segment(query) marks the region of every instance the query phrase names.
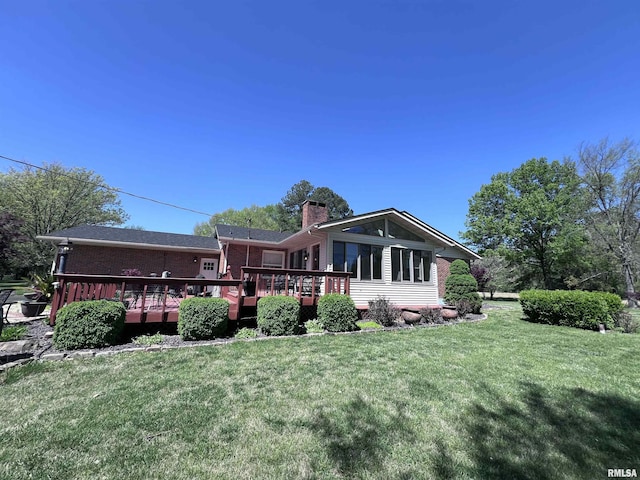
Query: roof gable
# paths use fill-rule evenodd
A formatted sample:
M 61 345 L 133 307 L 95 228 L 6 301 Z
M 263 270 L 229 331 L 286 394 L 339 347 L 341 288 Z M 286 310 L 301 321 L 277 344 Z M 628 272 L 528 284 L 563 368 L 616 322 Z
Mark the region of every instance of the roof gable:
M 399 211 L 394 208 L 377 211 L 324 223 L 317 226 L 318 230 L 331 229 L 342 227 L 343 231 L 347 229 L 362 225 L 370 226 L 375 224 L 377 220 L 387 218 L 405 229 L 407 226 L 410 232 L 418 233 L 423 237 L 441 246 L 454 248 L 463 252 L 466 257 L 478 259 L 480 256 L 455 240 L 436 229 L 414 216 L 405 211 Z M 380 233 L 374 233 L 373 236 L 380 236 Z

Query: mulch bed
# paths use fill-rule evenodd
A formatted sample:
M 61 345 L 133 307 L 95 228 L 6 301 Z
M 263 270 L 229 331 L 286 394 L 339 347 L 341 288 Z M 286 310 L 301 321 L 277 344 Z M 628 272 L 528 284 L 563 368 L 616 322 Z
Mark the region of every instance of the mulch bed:
M 185 341 L 177 333 L 176 324 L 166 325 L 159 324 L 137 325 L 126 325 L 122 342 L 116 345 L 106 347 L 71 351 L 57 350 L 53 344 L 51 334 L 54 329 L 41 319 L 20 324 L 28 327 L 27 340 L 33 340 L 33 346 L 29 352 L 22 356 L 34 359 L 46 358 L 54 354 L 62 354 L 63 358 L 81 356 L 91 356 L 103 352 L 103 354 L 116 353 L 124 351 L 129 352 L 136 350 L 150 350 L 167 349 L 192 346 L 202 346 L 224 344 L 237 340 L 231 336 L 214 340 L 198 341 Z M 463 321 L 459 320 L 437 324 L 428 324 L 422 323 L 414 326 L 402 323 L 397 324 L 396 326 L 370 330 L 361 330 L 361 332 L 398 330 L 425 327 L 432 327 L 456 324 L 466 322 L 472 322 L 484 319 L 485 315 L 467 315 Z M 152 335 L 159 332 L 163 337 L 162 342 L 151 346 L 134 343 L 133 339 L 143 334 Z M 276 338 L 259 335 L 256 339 Z M 0 365 L 8 360 L 3 361 L 0 357 Z

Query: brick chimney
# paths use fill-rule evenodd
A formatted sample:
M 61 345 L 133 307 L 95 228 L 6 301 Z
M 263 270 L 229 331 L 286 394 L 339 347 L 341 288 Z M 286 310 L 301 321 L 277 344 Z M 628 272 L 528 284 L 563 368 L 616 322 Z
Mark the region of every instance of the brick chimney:
M 329 218 L 328 210 L 326 204 L 310 200 L 306 200 L 302 206 L 302 227 L 303 229 L 314 224 L 327 222 Z

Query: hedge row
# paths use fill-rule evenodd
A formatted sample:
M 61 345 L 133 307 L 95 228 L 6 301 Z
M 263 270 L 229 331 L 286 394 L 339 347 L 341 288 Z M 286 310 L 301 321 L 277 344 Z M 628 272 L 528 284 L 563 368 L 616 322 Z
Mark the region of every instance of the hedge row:
M 597 330 L 600 324 L 604 324 L 607 329 L 613 329 L 615 320 L 623 308 L 622 300 L 618 295 L 602 292 L 570 291 L 527 290 L 520 292 L 520 301 L 524 313 L 528 319 L 534 322 L 574 327 L 593 330 Z
M 54 331 L 54 343 L 58 349 L 73 349 L 102 347 L 115 344 L 124 326 L 126 313 L 125 308 L 121 302 L 98 300 L 72 303 L 59 310 Z M 222 298 L 190 298 L 180 302 L 178 320 L 178 332 L 184 340 L 204 340 L 224 336 L 227 332 L 228 325 L 229 303 Z M 257 322 L 260 329 L 265 335 L 292 335 L 300 333 L 300 304 L 296 298 L 287 296 L 272 296 L 259 299 L 257 306 Z M 318 305 L 318 320 L 327 331 L 334 332 L 357 330 L 357 311 L 352 299 L 347 295 L 329 294 L 320 298 Z

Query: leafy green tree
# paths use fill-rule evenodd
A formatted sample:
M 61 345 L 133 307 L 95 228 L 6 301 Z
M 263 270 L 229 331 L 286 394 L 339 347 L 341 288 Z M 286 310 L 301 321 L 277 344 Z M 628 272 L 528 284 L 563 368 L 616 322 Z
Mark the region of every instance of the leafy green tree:
M 279 227 L 277 220 L 277 209 L 276 205 L 268 205 L 264 207 L 260 207 L 256 205 L 251 205 L 253 206 L 238 210 L 231 208 L 219 213 L 212 215 L 210 219 L 206 222 L 198 223 L 194 228 L 194 235 L 211 236 L 213 232 L 215 224 L 222 224 L 238 226 L 249 226 L 252 228 L 277 231 Z
M 10 213 L 6 212 L 0 212 L 0 279 L 4 275 L 10 272 L 12 264 L 19 263 L 19 244 L 27 238 L 23 233 L 24 222 Z
M 24 221 L 23 230 L 28 239 L 20 248 L 28 263 L 22 267 L 41 272 L 47 270 L 53 258 L 54 248 L 47 242 L 36 241 L 37 236 L 83 224 L 102 225 L 118 225 L 126 222 L 127 216 L 121 206 L 117 191 L 105 185 L 102 177 L 89 170 L 82 168 L 66 168 L 59 164 L 45 164 L 40 168 L 27 167 L 22 170 L 11 169 L 5 174 L 0 174 L 0 195 L 2 208 Z
M 580 262 L 580 251 L 587 239 L 580 222 L 584 209 L 579 179 L 574 162 L 549 162 L 544 158 L 530 160 L 510 172 L 498 173 L 469 200 L 469 209 L 466 221 L 467 230 L 461 233 L 462 238 L 481 252 L 488 250 L 500 250 L 508 261 L 519 266 L 520 284 L 526 286 L 541 285 L 545 288 L 556 288 L 562 286 L 567 267 Z
M 310 200 L 318 201 L 327 205 L 330 220 L 338 219 L 348 217 L 353 215 L 353 211 L 349 206 L 346 200 L 328 187 L 314 187 L 311 183 L 306 180 L 303 180 L 293 185 L 278 205 L 278 214 L 277 218 L 281 230 L 286 231 L 298 231 L 302 226 L 302 206 L 305 201 Z
M 595 144 L 584 143 L 580 146 L 578 154 L 583 183 L 588 193 L 589 211 L 587 217 L 587 225 L 594 238 L 601 242 L 607 252 L 616 262 L 623 278 L 628 300 L 631 306 L 638 306 L 635 297 L 635 277 L 639 267 L 638 244 L 640 237 L 640 156 L 636 143 L 628 138 L 614 144 L 606 138 Z

